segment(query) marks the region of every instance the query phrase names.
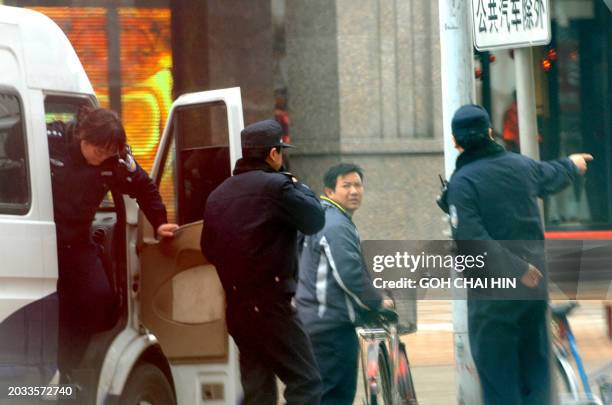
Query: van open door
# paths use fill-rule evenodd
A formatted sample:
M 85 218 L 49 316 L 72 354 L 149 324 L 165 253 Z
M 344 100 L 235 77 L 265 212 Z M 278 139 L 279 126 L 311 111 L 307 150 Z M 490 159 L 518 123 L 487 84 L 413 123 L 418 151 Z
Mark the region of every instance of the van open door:
M 202 228 L 202 215 L 208 195 L 230 175 L 236 161 L 241 156 L 240 133 L 244 125 L 239 87 L 184 95 L 177 99 L 171 109 L 152 173 L 168 210 L 169 221 L 181 225 L 173 239 L 158 242 L 154 237 L 153 230 L 141 214 L 139 224 L 139 246 L 141 266 L 139 294 L 141 323 L 157 337 L 164 353 L 170 362 L 176 388 L 178 404 L 236 403 L 240 392 L 237 352 L 227 332 L 225 321 L 225 296 L 215 269 L 201 254 L 199 245 Z

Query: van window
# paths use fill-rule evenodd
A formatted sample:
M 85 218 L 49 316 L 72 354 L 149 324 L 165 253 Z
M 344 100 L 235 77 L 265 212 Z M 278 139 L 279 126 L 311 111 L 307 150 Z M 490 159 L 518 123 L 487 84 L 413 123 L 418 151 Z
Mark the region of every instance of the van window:
M 12 94 L 0 93 L 0 214 L 11 214 L 22 215 L 28 212 L 30 205 L 30 196 L 29 179 L 24 125 L 22 111 L 18 97 Z
M 45 99 L 45 121 L 47 124 L 55 121 L 69 122 L 75 119 L 78 111 L 81 106 L 90 104 L 87 99 L 62 96 L 47 96 Z
M 177 175 L 179 213 L 178 218 L 179 224 L 191 223 L 202 219 L 205 205 L 210 193 L 227 178 L 231 175 L 227 108 L 224 102 L 217 102 L 179 108 L 176 112 L 173 122 L 174 131 L 178 134 L 177 140 L 178 154 Z
M 216 102 L 183 107 L 176 109 L 172 118 L 172 143 L 166 152 L 165 161 L 159 187 L 163 199 L 168 211 L 169 221 L 176 221 L 179 225 L 183 225 L 201 220 L 207 198 L 215 188 L 231 175 L 229 144 L 227 107 L 223 102 Z

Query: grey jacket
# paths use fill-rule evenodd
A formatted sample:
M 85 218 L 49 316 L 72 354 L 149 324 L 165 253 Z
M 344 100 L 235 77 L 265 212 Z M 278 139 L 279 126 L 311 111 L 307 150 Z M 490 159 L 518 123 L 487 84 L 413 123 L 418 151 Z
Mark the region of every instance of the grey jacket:
M 382 297 L 380 292 L 373 287 L 362 256 L 360 241 L 356 228 L 349 214 L 332 201 L 322 198 L 321 204 L 325 211 L 325 226 L 320 232 L 305 237 L 300 261 L 298 286 L 295 298 L 299 316 L 309 334 L 319 333 L 342 326 L 358 324 L 360 313 L 375 310 L 381 306 Z

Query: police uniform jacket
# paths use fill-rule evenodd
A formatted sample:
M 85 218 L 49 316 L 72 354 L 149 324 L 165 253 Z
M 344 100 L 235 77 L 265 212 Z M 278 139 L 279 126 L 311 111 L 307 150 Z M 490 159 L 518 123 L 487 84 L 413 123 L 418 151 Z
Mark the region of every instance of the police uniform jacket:
M 498 145 L 492 142 L 487 147 L 475 152 L 464 152 L 458 158 L 456 170 L 452 177 L 448 187 L 448 201 L 453 237 L 468 253 L 472 247 L 468 241 L 477 241 L 478 251 L 487 251 L 486 267 L 485 271 L 487 276 L 516 277 L 519 290 L 524 289 L 523 293 L 533 292 L 520 284 L 520 277 L 528 270 L 528 263 L 533 265 L 545 274 L 545 258 L 543 246 L 544 233 L 539 211 L 538 198 L 558 192 L 570 184 L 577 174 L 577 167 L 567 158 L 545 162 L 536 161 L 520 154 L 506 152 Z M 546 288 L 545 283 L 540 283 L 540 291 Z
M 275 172 L 266 162 L 250 159 L 240 159 L 236 165 L 234 176 L 227 179 L 211 193 L 207 201 L 204 216 L 204 226 L 201 241 L 202 250 L 207 259 L 215 265 L 229 302 L 264 300 L 274 301 L 280 297 L 292 296 L 295 292 L 297 272 L 297 230 L 309 235 L 318 231 L 324 226 L 324 212 L 315 194 L 307 187 L 299 182 L 295 182 L 290 174 Z
M 60 245 L 75 245 L 89 243 L 90 226 L 94 218 L 97 209 L 107 192 L 111 189 L 136 199 L 144 213 L 155 229 L 167 222 L 166 210 L 156 186 L 143 169 L 128 154 L 122 159 L 115 157 L 108 159 L 99 166 L 88 165 L 80 150 L 80 143 L 73 139 L 73 124 L 56 121 L 47 126 L 49 145 L 53 195 L 54 216 L 57 227 L 57 238 Z

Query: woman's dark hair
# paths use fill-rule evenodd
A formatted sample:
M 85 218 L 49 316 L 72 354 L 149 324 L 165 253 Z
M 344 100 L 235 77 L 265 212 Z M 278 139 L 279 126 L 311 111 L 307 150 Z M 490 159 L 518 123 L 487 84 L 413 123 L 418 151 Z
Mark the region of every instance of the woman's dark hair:
M 122 151 L 126 144 L 126 134 L 122 123 L 117 113 L 111 110 L 103 108 L 94 108 L 87 106 L 83 106 L 78 111 L 76 120 L 75 133 L 77 139 L 86 141 L 91 144 L 106 148 L 115 148 Z
M 359 166 L 352 163 L 340 163 L 329 168 L 325 174 L 323 178 L 324 186 L 333 190 L 335 190 L 338 176 L 343 176 L 350 173 L 356 172 L 359 176 L 362 181 L 364 180 L 363 169 Z

